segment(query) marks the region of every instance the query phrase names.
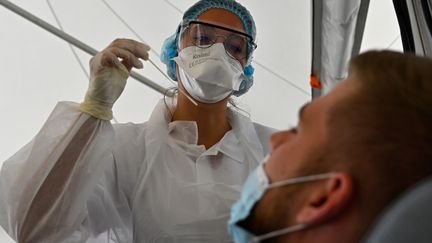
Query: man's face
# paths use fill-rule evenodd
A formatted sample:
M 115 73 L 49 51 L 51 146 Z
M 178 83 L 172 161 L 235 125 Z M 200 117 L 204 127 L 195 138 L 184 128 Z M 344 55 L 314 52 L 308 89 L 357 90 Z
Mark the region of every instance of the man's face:
M 327 95 L 316 100 L 304 106 L 299 113 L 299 122 L 297 127 L 289 130 L 276 133 L 271 137 L 270 141 L 272 148 L 272 152 L 271 156 L 265 165 L 265 170 L 271 183 L 297 177 L 309 175 L 304 172 L 316 165 L 320 158 L 326 155 L 328 144 L 332 142 L 332 135 L 328 133 L 328 115 L 331 108 L 341 102 L 348 102 L 348 98 L 357 90 L 357 83 L 353 82 L 352 78 L 348 78 Z M 242 225 L 253 233 L 259 235 L 298 224 L 295 219 L 295 215 L 303 199 L 307 194 L 309 186 L 319 182 L 314 183 L 276 188 L 267 191 L 251 213 L 251 216 Z M 329 171 L 321 171 L 320 173 L 331 172 Z M 339 114 L 330 113 L 338 116 Z

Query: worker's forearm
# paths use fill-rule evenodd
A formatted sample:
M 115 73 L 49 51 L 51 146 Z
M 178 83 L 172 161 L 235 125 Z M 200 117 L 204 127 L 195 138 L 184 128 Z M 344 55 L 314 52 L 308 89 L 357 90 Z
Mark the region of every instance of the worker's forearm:
M 38 225 L 40 220 L 44 218 L 48 214 L 52 214 L 51 210 L 55 209 L 55 204 L 65 199 L 61 198 L 66 184 L 70 178 L 79 157 L 85 149 L 87 144 L 95 131 L 98 120 L 96 118 L 90 117 L 83 124 L 60 156 L 36 193 L 34 198 L 28 209 L 23 222 L 18 232 L 18 242 L 42 242 L 44 236 L 51 234 L 56 227 L 56 225 L 44 225 L 43 229 L 39 231 L 34 231 L 34 227 Z M 54 224 L 57 222 L 51 222 Z

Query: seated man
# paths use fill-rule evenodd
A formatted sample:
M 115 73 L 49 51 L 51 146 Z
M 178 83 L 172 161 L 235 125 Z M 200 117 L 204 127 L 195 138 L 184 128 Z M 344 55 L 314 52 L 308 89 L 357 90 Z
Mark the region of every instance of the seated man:
M 271 139 L 272 151 L 271 157 L 250 175 L 243 189 L 242 198 L 232 207 L 229 225 L 230 232 L 236 242 L 262 241 L 269 242 L 314 242 L 349 243 L 360 242 L 383 210 L 405 190 L 420 180 L 432 174 L 432 60 L 411 55 L 382 51 L 362 54 L 352 60 L 349 77 L 328 94 L 306 105 L 300 110 L 298 127 L 274 134 Z

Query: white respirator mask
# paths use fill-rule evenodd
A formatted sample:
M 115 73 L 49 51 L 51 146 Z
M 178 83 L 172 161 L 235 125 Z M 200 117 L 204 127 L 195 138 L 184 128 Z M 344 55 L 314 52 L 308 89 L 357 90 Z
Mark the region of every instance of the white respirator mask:
M 220 101 L 231 95 L 233 91 L 238 91 L 241 83 L 246 77 L 243 72 L 243 69 L 239 61 L 235 60 L 226 53 L 224 45 L 221 43 L 217 43 L 208 48 L 202 48 L 195 46 L 187 47 L 180 51 L 178 57 L 173 58 L 179 67 L 178 74 L 183 86 L 192 97 L 197 100 L 204 103 L 215 103 Z

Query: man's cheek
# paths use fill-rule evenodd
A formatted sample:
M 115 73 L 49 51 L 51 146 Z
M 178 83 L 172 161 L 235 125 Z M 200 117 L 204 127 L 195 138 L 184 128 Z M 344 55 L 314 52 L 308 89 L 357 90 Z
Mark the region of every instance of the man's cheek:
M 270 181 L 270 183 L 281 180 L 282 179 L 286 169 L 285 167 L 286 159 L 283 158 L 285 157 L 278 154 L 272 154 L 272 155 L 266 163 L 264 168 L 268 177 Z
M 265 165 L 265 170 L 271 182 L 277 181 L 284 180 L 290 177 L 290 176 L 294 176 L 292 173 L 298 165 L 296 162 L 300 160 L 299 156 L 301 151 L 298 149 L 294 149 L 291 145 L 290 147 L 286 146 L 285 148 L 274 151 L 269 159 Z

